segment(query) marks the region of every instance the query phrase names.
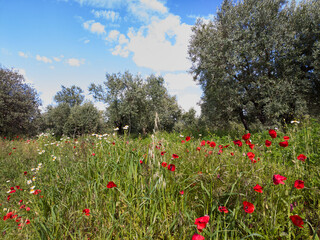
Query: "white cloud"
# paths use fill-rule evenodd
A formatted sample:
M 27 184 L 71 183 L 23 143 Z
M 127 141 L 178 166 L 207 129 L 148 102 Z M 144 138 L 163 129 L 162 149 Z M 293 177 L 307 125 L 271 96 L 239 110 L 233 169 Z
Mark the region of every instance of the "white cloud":
M 108 37 L 105 38 L 105 40 L 113 42 L 111 41 L 117 41 L 118 37 L 120 34 L 120 32 L 116 30 L 113 30 L 109 32 Z
M 91 12 L 93 13 L 96 18 L 103 18 L 107 20 L 112 20 L 110 21 L 114 22 L 120 19 L 120 17 L 119 13 L 111 10 L 108 11 L 104 10 L 92 10 Z
M 127 58 L 129 55 L 129 51 L 127 46 L 124 46 L 118 45 L 113 49 L 112 50 L 112 55 L 118 55 L 122 57 Z
M 52 63 L 52 60 L 51 59 L 44 56 L 36 55 L 36 59 L 37 61 L 41 61 L 45 63 Z
M 143 26 L 136 32 L 131 28 L 128 33 L 129 43 L 125 44 L 120 44 L 114 49 L 118 50 L 113 52 L 114 55 L 126 56 L 129 54 L 123 54 L 123 52 L 129 51 L 133 53 L 133 60 L 138 66 L 150 68 L 155 71 L 173 71 L 186 70 L 190 68 L 191 64 L 187 58 L 188 56 L 188 45 L 190 37 L 192 33 L 191 26 L 180 22 L 180 18 L 181 17 L 169 14 L 165 19 L 155 19 L 147 26 Z
M 88 40 L 84 40 L 84 43 L 87 44 L 91 41 L 87 39 Z
M 171 90 L 183 90 L 189 87 L 191 87 L 199 89 L 199 87 L 193 79 L 192 75 L 191 75 L 187 73 L 180 73 L 176 74 L 172 73 L 168 73 L 163 76 L 164 79 L 168 85 L 168 88 Z
M 83 25 L 84 28 L 92 32 L 93 33 L 101 34 L 105 34 L 106 33 L 105 30 L 105 26 L 98 22 L 95 22 L 94 20 L 91 20 L 84 22 Z
M 197 105 L 200 101 L 200 99 L 201 95 L 195 94 L 179 94 L 178 97 L 178 104 L 186 111 L 191 110 L 189 109 L 193 107 L 196 111 L 198 116 L 200 115 L 201 111 L 201 109 L 199 105 Z
M 27 58 L 28 58 L 28 55 L 25 53 L 21 51 L 18 52 L 18 53 L 20 57 Z
M 78 67 L 83 64 L 84 64 L 85 60 L 83 59 L 69 58 L 70 59 L 66 59 L 66 63 L 70 65 L 70 66 L 74 66 Z
M 141 3 L 146 7 L 151 10 L 157 11 L 161 13 L 166 13 L 168 10 L 162 3 L 156 0 L 140 0 Z

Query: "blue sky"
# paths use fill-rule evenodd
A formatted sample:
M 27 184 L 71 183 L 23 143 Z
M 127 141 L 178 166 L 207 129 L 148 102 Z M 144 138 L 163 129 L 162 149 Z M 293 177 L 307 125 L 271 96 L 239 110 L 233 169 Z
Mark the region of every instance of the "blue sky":
M 78 0 L 0 0 L 0 64 L 4 67 L 15 69 L 25 76 L 26 80 L 36 88 L 40 95 L 44 107 L 54 103 L 53 98 L 57 91 L 61 90 L 61 85 L 68 87 L 75 84 L 85 91 L 87 101 L 92 99 L 87 90 L 90 83 L 102 83 L 105 79 L 105 74 L 129 71 L 133 74 L 139 74 L 143 77 L 153 74 L 164 76 L 169 93 L 177 96 L 179 105 L 185 110 L 194 107 L 200 114 L 200 108 L 197 104 L 202 93 L 200 87 L 192 80 L 192 76 L 188 74 L 191 64 L 187 57 L 187 49 L 191 33 L 191 28 L 198 16 L 207 19 L 214 15 L 222 0 Z M 98 108 L 103 109 L 102 104 L 97 104 Z

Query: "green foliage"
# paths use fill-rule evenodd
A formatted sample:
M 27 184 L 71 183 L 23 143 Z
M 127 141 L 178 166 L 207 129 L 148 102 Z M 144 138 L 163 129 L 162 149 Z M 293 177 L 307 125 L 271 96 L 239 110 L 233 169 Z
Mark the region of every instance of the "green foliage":
M 272 126 L 279 123 L 288 122 L 309 112 L 315 113 L 318 106 L 319 86 L 318 55 L 319 23 L 319 1 L 308 1 L 300 3 L 297 7 L 294 3 L 290 5 L 282 0 L 269 1 L 247 0 L 235 3 L 230 0 L 225 0 L 217 13 L 217 17 L 207 23 L 198 20 L 193 29 L 193 34 L 189 48 L 189 55 L 193 63 L 191 71 L 194 75 L 195 80 L 199 81 L 204 92 L 202 108 L 203 118 L 209 126 L 220 126 L 227 127 L 232 122 L 241 122 L 247 130 L 253 125 Z
M 63 133 L 69 136 L 73 136 L 73 137 L 81 135 L 90 133 L 99 132 L 101 129 L 103 124 L 102 122 L 102 118 L 101 114 L 93 104 L 89 102 L 88 102 L 81 105 L 77 105 L 71 108 L 70 114 L 68 118 L 63 127 Z
M 65 103 L 69 105 L 71 107 L 78 105 L 81 105 L 84 100 L 83 90 L 81 88 L 74 85 L 69 88 L 67 88 L 62 85 L 61 88 L 63 89 L 57 93 L 54 98 L 54 99 L 58 104 Z
M 96 100 L 101 101 L 107 104 L 106 115 L 110 126 L 117 127 L 121 130 L 125 125 L 129 125 L 129 131 L 135 133 L 141 132 L 143 133 L 150 132 L 155 128 L 170 131 L 172 130 L 176 120 L 179 118 L 181 111 L 178 106 L 175 98 L 169 95 L 164 85 L 164 81 L 162 77 L 157 77 L 153 75 L 149 76 L 145 81 L 139 76 L 134 76 L 128 72 L 123 73 L 125 74 L 107 74 L 106 77 L 107 80 L 101 85 L 90 84 L 89 90 L 95 99 Z
M 18 72 L 0 67 L 0 136 L 7 136 L 5 137 L 20 135 L 35 135 L 37 131 L 38 125 L 38 121 L 40 114 L 39 107 L 41 103 L 36 90 L 29 85 L 25 83 L 24 77 L 18 73 Z

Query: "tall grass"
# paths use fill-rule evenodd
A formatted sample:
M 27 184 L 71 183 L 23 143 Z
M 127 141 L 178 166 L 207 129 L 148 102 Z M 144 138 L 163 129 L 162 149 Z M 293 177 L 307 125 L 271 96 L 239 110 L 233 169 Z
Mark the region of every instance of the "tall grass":
M 2 219 L 9 211 L 19 215 L 15 218 L 0 221 L 0 235 L 5 239 L 191 239 L 194 233 L 198 233 L 195 219 L 206 215 L 210 215 L 210 221 L 201 234 L 207 239 L 318 239 L 320 222 L 320 162 L 319 158 L 320 136 L 320 125 L 316 122 L 306 122 L 298 126 L 294 124 L 286 127 L 286 133 L 278 131 L 277 139 L 271 139 L 267 131 L 260 133 L 252 134 L 250 139 L 255 146 L 252 151 L 246 143 L 241 147 L 235 145 L 232 138 L 228 136 L 220 137 L 214 136 L 204 137 L 189 133 L 191 140 L 181 144 L 186 137 L 160 132 L 146 138 L 137 138 L 133 139 L 128 136 L 106 135 L 85 136 L 78 139 L 63 138 L 58 141 L 51 136 L 43 136 L 30 141 L 18 138 L 13 141 L 0 140 L 0 187 L 0 211 Z M 298 215 L 304 219 L 304 228 L 297 228 L 290 219 L 291 215 Z M 287 177 L 284 185 L 275 185 L 272 180 L 275 173 Z M 254 203 L 255 211 L 250 214 L 243 210 L 243 201 Z M 290 137 L 288 147 L 284 148 L 278 145 L 285 135 Z M 305 181 L 305 188 L 297 189 L 292 186 L 297 179 Z M 208 145 L 201 146 L 201 140 L 214 141 L 217 145 L 214 149 Z M 161 165 L 162 161 L 177 166 L 174 172 Z M 252 163 L 247 156 L 247 152 L 253 152 L 259 161 Z M 263 193 L 254 192 L 253 187 L 257 184 L 263 187 Z M 219 205 L 227 207 L 229 213 L 221 213 L 218 209 Z M 308 157 L 305 162 L 297 160 L 299 153 Z M 30 193 L 30 186 L 35 186 L 34 190 L 42 190 L 39 194 Z M 272 144 L 268 149 L 264 144 L 266 139 L 272 140 Z M 111 180 L 118 186 L 114 188 L 106 188 Z M 219 145 L 228 146 L 219 154 Z M 91 210 L 88 217 L 83 212 L 84 208 Z M 180 157 L 174 160 L 171 154 L 176 154 Z M 27 181 L 35 177 L 34 181 L 28 185 Z M 8 193 L 13 186 L 16 192 Z M 26 219 L 30 219 L 30 224 L 26 224 Z M 22 191 L 14 187 L 19 185 Z M 21 216 L 20 222 L 15 221 Z

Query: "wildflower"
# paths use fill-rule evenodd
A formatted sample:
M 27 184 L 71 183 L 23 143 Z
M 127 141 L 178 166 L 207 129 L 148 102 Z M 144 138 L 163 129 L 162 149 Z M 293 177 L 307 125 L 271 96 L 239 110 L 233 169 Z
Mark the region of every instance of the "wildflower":
M 27 206 L 26 211 L 30 211 L 30 207 L 28 207 Z
M 210 147 L 214 148 L 216 145 L 217 144 L 213 141 L 210 142 Z
M 34 177 L 33 176 L 32 181 L 35 181 L 36 179 L 36 177 Z
M 250 160 L 252 160 L 255 156 L 255 154 L 251 152 L 248 152 L 247 155 Z
M 167 163 L 165 162 L 163 162 L 161 163 L 162 167 L 167 167 Z
M 173 171 L 175 171 L 175 165 L 173 164 L 169 164 L 168 166 L 168 170 Z
M 126 125 L 122 128 L 125 130 L 126 130 L 130 127 L 127 125 Z
M 183 140 L 181 140 L 181 143 L 184 144 L 186 142 Z
M 305 161 L 307 158 L 305 155 L 301 154 L 296 158 L 299 160 L 305 162 Z
M 244 134 L 242 137 L 243 140 L 245 141 L 249 139 L 251 135 L 250 133 L 246 133 L 248 134 Z
M 32 183 L 32 180 L 27 180 L 27 183 L 28 185 Z
M 95 156 L 97 154 L 93 153 L 92 152 L 92 156 Z
M 289 140 L 291 138 L 288 136 L 284 136 L 284 138 L 283 136 L 284 140 Z
M 27 171 L 24 171 L 24 175 L 27 175 Z
M 182 138 L 185 136 L 181 135 L 179 136 Z
M 293 121 L 292 119 L 291 124 L 296 123 L 294 124 L 299 124 L 301 122 L 294 120 Z
M 172 154 L 172 157 L 175 159 L 179 158 L 179 156 L 175 154 Z
M 287 180 L 287 178 L 283 176 L 279 175 L 274 175 L 273 177 L 273 181 L 275 185 L 284 184 L 286 184 L 282 181 Z
M 197 146 L 196 151 L 200 151 L 201 149 L 202 148 L 198 147 Z
M 265 146 L 268 147 L 270 147 L 272 143 L 271 141 L 267 140 L 265 142 Z
M 86 216 L 90 216 L 90 210 L 88 209 L 84 209 L 83 212 Z
M 143 161 L 142 160 L 138 161 L 141 163 L 139 164 L 143 164 Z
M 294 225 L 296 225 L 298 227 L 303 228 L 302 224 L 303 225 L 304 224 L 303 220 L 300 216 L 296 215 L 292 215 L 294 216 L 290 216 L 290 218 Z
M 228 209 L 224 206 L 219 206 L 218 209 L 220 212 L 228 213 L 229 212 Z
M 239 146 L 240 148 L 242 145 L 242 144 L 241 140 L 237 140 L 233 141 L 235 145 Z
M 114 131 L 118 131 L 120 129 L 118 127 L 114 129 Z
M 288 145 L 288 141 L 287 140 L 282 142 L 281 142 L 278 144 L 282 147 L 287 147 Z
M 202 142 L 201 140 L 201 146 L 205 146 L 206 143 L 204 139 Z
M 182 196 L 184 193 L 184 191 L 182 190 L 179 192 Z
M 259 185 L 257 184 L 253 189 L 257 192 L 262 193 L 263 192 L 263 188 Z
M 274 130 L 270 129 L 269 131 L 269 135 L 273 138 L 276 138 L 277 136 L 277 132 Z
M 204 216 L 196 219 L 194 224 L 198 225 L 197 226 L 198 231 L 201 232 L 202 232 L 202 229 L 204 229 L 209 221 L 210 219 L 211 218 L 207 215 Z
M 162 157 L 166 152 L 164 151 L 162 151 L 161 153 Z
M 298 189 L 303 189 L 304 187 L 304 181 L 300 180 L 296 180 L 294 184 L 294 187 Z
M 116 187 L 118 186 L 112 181 L 111 181 L 107 184 L 107 188 L 111 188 Z
M 191 138 L 189 137 L 191 136 L 187 136 L 185 140 L 188 142 Z
M 234 156 L 234 153 L 233 152 L 229 153 L 232 155 L 230 156 Z
M 192 237 L 192 240 L 205 240 L 205 239 L 202 235 L 196 234 L 195 233 Z
M 245 201 L 243 203 L 244 211 L 247 213 L 253 213 L 255 208 L 253 204 L 249 202 Z

